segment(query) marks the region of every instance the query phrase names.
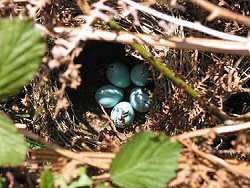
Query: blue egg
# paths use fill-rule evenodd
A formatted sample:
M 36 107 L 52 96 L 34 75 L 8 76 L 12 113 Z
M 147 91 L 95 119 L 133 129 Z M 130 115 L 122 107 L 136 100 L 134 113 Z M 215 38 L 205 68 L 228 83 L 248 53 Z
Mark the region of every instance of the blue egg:
M 109 65 L 106 71 L 106 75 L 109 82 L 118 87 L 124 88 L 128 87 L 131 83 L 129 69 L 122 63 L 113 63 Z
M 149 66 L 147 64 L 141 63 L 136 65 L 132 68 L 132 69 L 130 73 L 130 77 L 132 81 L 136 86 L 143 87 L 148 85 L 151 81 L 151 72 L 149 70 Z
M 114 122 L 116 126 L 120 128 L 124 128 L 125 126 L 130 125 L 133 121 L 135 117 L 135 112 L 133 108 L 129 102 L 126 102 L 124 101 L 119 103 L 112 109 L 111 114 L 111 118 Z
M 148 112 L 151 108 L 153 104 L 153 100 L 150 95 L 148 90 L 147 90 L 144 88 L 135 87 L 131 92 L 130 97 L 130 103 L 134 109 L 140 112 Z
M 106 108 L 110 108 L 114 106 L 123 99 L 124 95 L 124 92 L 119 88 L 115 86 L 111 85 L 105 85 L 101 87 L 96 91 L 95 96 L 96 101 L 101 105 Z

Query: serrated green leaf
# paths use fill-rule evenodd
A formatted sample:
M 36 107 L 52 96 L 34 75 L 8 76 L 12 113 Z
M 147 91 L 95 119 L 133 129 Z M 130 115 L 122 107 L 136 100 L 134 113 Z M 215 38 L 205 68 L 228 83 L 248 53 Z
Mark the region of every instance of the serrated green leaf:
M 54 188 L 54 178 L 52 173 L 49 169 L 45 169 L 42 174 L 41 177 L 40 188 Z
M 9 19 L 0 19 L 0 44 L 1 48 L 0 57 L 0 99 L 5 98 L 12 94 L 16 93 L 20 89 L 32 79 L 36 73 L 40 65 L 42 60 L 42 56 L 45 52 L 45 43 L 41 39 L 41 35 L 39 31 L 35 29 L 31 20 Z
M 26 155 L 27 149 L 26 142 L 24 136 L 18 132 L 16 128 L 10 119 L 4 115 L 0 113 L 0 166 L 16 166 L 21 164 L 24 160 Z
M 161 134 L 155 137 L 153 136 L 152 132 L 144 132 L 136 135 L 124 145 L 120 151 L 116 156 L 112 163 L 110 171 L 112 180 L 118 185 L 123 187 L 130 188 L 159 188 L 166 187 L 166 183 L 172 178 L 176 175 L 176 171 L 178 167 L 178 160 L 180 155 L 181 147 L 179 143 L 171 141 L 169 138 Z
M 69 184 L 66 183 L 62 175 L 63 174 L 59 174 L 55 175 L 55 180 L 56 184 L 60 186 L 60 188 L 75 188 L 80 187 L 89 186 L 93 184 L 93 180 L 87 176 L 86 171 L 86 167 L 80 167 L 78 168 L 80 176 Z

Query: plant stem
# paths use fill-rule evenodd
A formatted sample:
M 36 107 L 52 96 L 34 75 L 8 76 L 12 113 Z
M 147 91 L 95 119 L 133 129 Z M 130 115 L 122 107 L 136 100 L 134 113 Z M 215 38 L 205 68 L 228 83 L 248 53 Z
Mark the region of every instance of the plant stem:
M 147 60 L 159 70 L 169 79 L 175 83 L 176 85 L 184 90 L 196 100 L 203 106 L 209 110 L 212 114 L 224 121 L 227 120 L 232 119 L 226 113 L 220 110 L 215 106 L 207 101 L 208 100 L 204 97 L 197 91 L 188 84 L 177 75 L 171 70 L 167 67 L 167 65 L 163 63 L 160 59 L 156 58 L 155 57 L 151 55 L 151 53 L 146 50 L 142 45 L 138 44 L 132 44 L 131 46 L 136 50 Z
M 131 44 L 132 48 L 136 50 L 151 64 L 159 70 L 169 79 L 175 83 L 176 85 L 184 90 L 196 100 L 203 106 L 210 111 L 210 113 L 217 117 L 223 121 L 229 120 L 233 120 L 233 118 L 229 116 L 223 111 L 220 110 L 215 106 L 211 103 L 197 91 L 188 84 L 183 80 L 176 74 L 171 70 L 170 70 L 168 66 L 161 61 L 160 59 L 155 57 L 149 52 L 142 46 L 142 45 L 134 43 L 136 44 Z M 122 27 L 114 20 L 110 20 L 109 24 L 113 29 L 118 30 L 122 30 Z

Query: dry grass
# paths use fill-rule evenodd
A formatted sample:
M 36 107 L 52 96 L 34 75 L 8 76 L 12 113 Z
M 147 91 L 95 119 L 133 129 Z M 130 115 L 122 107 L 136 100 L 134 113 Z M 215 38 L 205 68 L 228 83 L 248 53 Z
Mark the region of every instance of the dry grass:
M 185 27 L 165 22 L 147 12 L 139 12 L 132 9 L 129 15 L 125 17 L 124 6 L 131 7 L 123 1 L 105 1 L 101 1 L 90 9 L 89 4 L 84 1 L 60 1 L 56 0 L 50 3 L 45 0 L 32 4 L 27 1 L 4 1 L 0 3 L 0 17 L 11 17 L 16 16 L 35 19 L 48 44 L 49 48 L 38 76 L 17 98 L 4 104 L 9 114 L 20 109 L 29 114 L 34 114 L 32 121 L 16 119 L 16 121 L 28 124 L 28 129 L 44 138 L 48 142 L 52 142 L 63 147 L 76 151 L 102 151 L 117 152 L 120 145 L 138 131 L 146 130 L 165 131 L 166 135 L 173 136 L 200 129 L 214 127 L 223 122 L 198 102 L 170 80 L 164 77 L 160 71 L 152 67 L 152 72 L 154 83 L 152 94 L 157 103 L 148 114 L 143 114 L 129 127 L 124 130 L 116 130 L 109 121 L 108 112 L 103 113 L 95 103 L 74 104 L 72 97 L 82 95 L 82 89 L 88 87 L 90 94 L 96 88 L 91 88 L 97 81 L 92 83 L 87 80 L 98 78 L 89 76 L 86 70 L 82 76 L 82 70 L 88 67 L 87 62 L 81 62 L 76 57 L 83 55 L 95 57 L 97 50 L 85 55 L 86 40 L 94 36 L 81 34 L 91 28 L 96 30 L 109 32 L 111 28 L 107 22 L 109 18 L 115 17 L 122 28 L 130 34 L 146 34 L 152 36 L 177 37 L 183 39 L 190 37 L 205 38 L 209 41 L 213 38 L 206 33 Z M 234 118 L 250 112 L 250 63 L 249 54 L 233 55 L 237 53 L 237 48 L 232 47 L 231 53 L 220 53 L 203 46 L 201 50 L 195 50 L 189 43 L 185 49 L 154 45 L 148 45 L 146 40 L 145 48 L 164 63 L 180 77 L 218 108 Z M 185 146 L 182 152 L 177 176 L 168 186 L 173 187 L 249 187 L 250 179 L 244 172 L 249 171 L 250 150 L 249 141 L 249 129 L 239 132 L 220 135 L 212 131 L 206 135 L 200 135 L 195 139 L 180 138 L 176 139 Z M 193 22 L 199 22 L 205 26 L 229 34 L 241 36 L 246 36 L 249 28 L 240 21 L 235 21 L 226 16 L 212 18 L 209 11 L 191 3 L 196 1 L 178 1 L 178 4 L 170 6 L 173 1 L 155 3 L 154 1 L 144 1 L 146 7 L 153 3 L 151 7 L 162 13 Z M 58 154 L 31 152 L 31 156 L 37 158 L 32 162 L 42 167 L 44 159 L 55 163 L 54 169 L 61 170 L 64 166 L 65 161 L 55 161 L 56 155 L 63 156 L 65 160 L 78 160 L 82 153 L 76 155 L 64 151 Z M 224 1 L 220 0 L 215 2 L 221 7 L 239 14 L 249 16 L 250 1 Z M 124 59 L 132 58 L 138 61 L 143 60 L 142 56 L 132 48 L 129 41 L 125 39 L 117 42 L 123 42 L 128 44 L 121 46 L 124 50 Z M 105 156 L 101 155 L 91 156 L 95 161 L 98 167 L 100 160 L 106 160 Z M 108 169 L 113 155 L 100 167 Z M 105 69 L 100 67 L 95 70 L 97 75 L 101 77 Z M 98 57 L 106 62 L 108 62 L 108 57 Z M 72 95 L 72 89 L 76 89 L 76 95 Z M 89 164 L 87 160 L 79 162 Z M 106 40 L 97 37 L 96 40 Z M 95 175 L 103 174 L 98 171 Z

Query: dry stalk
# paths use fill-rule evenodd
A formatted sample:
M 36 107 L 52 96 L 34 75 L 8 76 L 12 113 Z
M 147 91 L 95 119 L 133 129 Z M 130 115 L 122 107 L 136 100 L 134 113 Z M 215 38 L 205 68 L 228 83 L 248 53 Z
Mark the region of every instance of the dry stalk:
M 250 27 L 250 17 L 241 15 L 233 12 L 229 10 L 225 9 L 211 3 L 211 2 L 204 0 L 189 0 L 196 4 L 211 12 L 210 17 L 209 15 L 207 19 L 210 21 L 218 17 L 226 18 L 227 19 L 236 21 L 245 25 L 249 27 Z
M 130 8 L 125 10 L 120 14 L 114 9 L 104 4 L 106 0 L 99 1 L 95 3 L 90 6 L 87 1 L 83 0 L 78 0 L 77 2 L 80 8 L 85 15 L 84 17 L 86 22 L 82 25 L 80 30 L 72 33 L 70 44 L 65 41 L 63 42 L 68 43 L 61 46 L 55 46 L 53 54 L 58 54 L 54 57 L 58 59 L 67 55 L 78 45 L 80 40 L 84 41 L 93 39 L 94 40 L 114 41 L 119 42 L 133 43 L 146 44 L 154 46 L 167 46 L 171 48 L 186 49 L 195 49 L 214 52 L 222 52 L 243 55 L 249 55 L 249 50 L 248 39 L 245 37 L 237 36 L 215 30 L 202 25 L 199 23 L 195 23 L 173 17 L 153 9 L 130 0 L 121 0 L 117 3 L 121 5 L 121 7 Z M 93 32 L 92 25 L 96 20 L 100 19 L 107 22 L 115 17 L 117 19 L 128 16 L 130 13 L 139 23 L 137 12 L 135 11 L 141 11 L 146 13 L 165 22 L 169 22 L 178 25 L 186 27 L 226 40 L 226 41 L 221 40 L 215 41 L 207 39 L 193 38 L 164 38 L 161 36 L 157 36 L 153 37 L 149 35 L 138 34 L 134 39 L 134 34 L 122 33 L 117 34 L 103 31 L 97 31 Z M 55 31 L 60 33 L 59 28 L 54 28 Z M 240 43 L 231 43 L 228 41 L 235 41 Z M 107 14 L 102 14 L 103 10 L 107 12 Z
M 174 24 L 182 26 L 202 32 L 215 37 L 227 40 L 233 41 L 244 42 L 248 42 L 248 40 L 246 37 L 242 37 L 233 35 L 215 30 L 202 25 L 199 23 L 195 23 L 191 22 L 176 18 L 160 12 L 158 11 L 142 5 L 133 1 L 129 0 L 120 0 L 119 2 L 125 3 L 137 10 L 145 12 L 155 17 L 168 22 L 174 23 Z
M 171 48 L 180 49 L 198 50 L 202 51 L 217 52 L 225 53 L 242 55 L 246 55 L 246 56 L 250 55 L 247 42 L 237 42 L 224 40 L 189 37 L 185 38 L 177 37 L 170 37 L 159 35 L 154 35 L 134 33 L 123 31 L 116 32 L 112 31 L 98 30 L 91 30 L 84 32 L 84 36 L 81 37 L 82 40 L 95 40 L 131 44 L 138 43 L 136 44 L 155 46 L 163 46 Z M 55 27 L 54 30 L 59 33 L 63 32 L 82 33 L 82 29 L 75 29 L 63 27 Z
M 57 145 L 46 141 L 38 136 L 38 135 L 32 133 L 26 130 L 20 129 L 19 130 L 20 132 L 29 138 L 30 138 L 42 144 L 47 146 L 48 149 L 50 149 L 59 154 L 63 157 L 70 158 L 68 159 L 73 159 L 87 165 L 94 166 L 98 168 L 105 169 L 107 170 L 110 167 L 112 160 L 115 156 L 115 154 L 110 152 L 98 152 L 100 153 L 94 152 L 84 152 L 76 153 L 72 151 L 64 149 Z
M 196 147 L 193 144 L 192 146 L 187 143 L 186 141 L 178 139 L 178 141 L 188 148 L 192 151 L 214 164 L 217 165 L 221 166 L 228 170 L 230 172 L 236 175 L 237 176 L 241 176 L 250 179 L 250 175 L 239 169 L 235 166 L 230 164 L 224 160 L 218 157 L 211 154 L 206 153 L 200 150 Z M 250 168 L 247 169 L 250 170 Z
M 115 131 L 117 133 L 116 127 L 113 121 L 112 121 L 110 117 L 102 105 L 100 105 L 100 107 L 105 116 L 108 120 L 110 123 L 110 125 L 113 131 Z
M 217 52 L 242 55 L 250 55 L 247 42 L 237 42 L 222 40 L 211 39 L 199 38 L 190 37 L 186 38 L 176 37 L 170 37 L 158 35 L 152 35 L 133 33 L 122 31 L 118 32 L 104 31 L 97 30 L 93 31 L 86 32 L 84 37 L 90 40 L 99 40 L 104 41 L 124 43 L 131 44 L 137 43 L 138 44 L 154 46 L 163 46 L 171 48 L 179 49 L 200 50 L 200 51 Z
M 247 123 L 238 124 L 229 126 L 225 126 L 213 128 L 202 129 L 200 130 L 189 132 L 181 134 L 182 135 L 173 136 L 172 139 L 177 140 L 183 140 L 192 138 L 202 136 L 206 136 L 210 134 L 210 133 L 221 134 L 236 132 L 245 130 L 250 129 L 250 122 L 245 122 Z

